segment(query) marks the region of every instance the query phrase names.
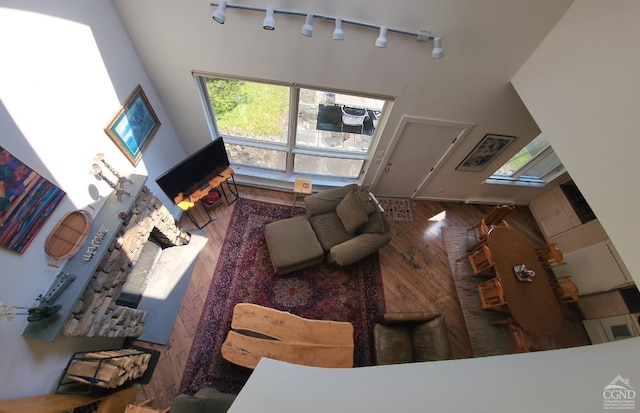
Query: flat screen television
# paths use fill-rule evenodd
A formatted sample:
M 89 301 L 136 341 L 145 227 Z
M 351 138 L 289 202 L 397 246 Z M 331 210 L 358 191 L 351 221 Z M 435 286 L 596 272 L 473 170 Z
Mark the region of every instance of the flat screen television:
M 156 182 L 169 199 L 173 201 L 182 192 L 186 197 L 191 193 L 223 171 L 230 165 L 228 157 L 222 137 L 219 137 L 156 178 Z

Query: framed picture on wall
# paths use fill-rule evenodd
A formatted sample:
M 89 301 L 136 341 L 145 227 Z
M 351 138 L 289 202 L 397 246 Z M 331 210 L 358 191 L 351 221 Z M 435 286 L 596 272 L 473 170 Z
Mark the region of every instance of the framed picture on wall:
M 160 127 L 160 123 L 141 86 L 139 84 L 104 130 L 107 134 L 119 148 L 131 163 L 136 166 L 142 156 L 143 150 Z
M 513 136 L 490 134 L 486 134 L 476 146 L 455 169 L 459 171 L 468 171 L 477 172 L 481 171 L 501 152 L 513 141 L 517 138 Z
M 22 254 L 34 239 L 48 219 L 50 215 L 66 194 L 62 190 L 29 167 L 0 145 L 0 247 Z

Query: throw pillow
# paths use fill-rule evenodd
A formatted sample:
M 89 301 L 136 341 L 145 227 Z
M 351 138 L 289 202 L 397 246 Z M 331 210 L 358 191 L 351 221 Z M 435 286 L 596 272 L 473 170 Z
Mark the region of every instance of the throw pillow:
M 366 223 L 362 225 L 359 229 L 359 233 L 384 233 L 387 229 L 385 221 L 382 213 L 378 211 L 378 212 L 371 214 L 368 219 Z
M 356 191 L 350 191 L 336 207 L 336 212 L 345 229 L 348 234 L 354 234 L 362 224 L 363 224 L 368 220 L 368 216 L 355 192 Z
M 371 200 L 369 196 L 369 192 L 366 188 L 362 187 L 358 187 L 356 194 L 357 194 L 366 213 L 369 215 L 377 211 L 377 207 L 375 205 Z

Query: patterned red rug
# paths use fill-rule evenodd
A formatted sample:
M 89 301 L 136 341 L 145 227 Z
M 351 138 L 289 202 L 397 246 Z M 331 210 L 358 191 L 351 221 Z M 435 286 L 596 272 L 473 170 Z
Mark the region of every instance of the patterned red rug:
M 354 363 L 356 367 L 373 365 L 374 360 L 372 331 L 374 323 L 382 318 L 384 311 L 384 300 L 381 273 L 377 254 L 372 255 L 357 263 L 345 268 L 323 264 L 280 277 L 274 275 L 264 236 L 264 226 L 270 222 L 291 217 L 291 207 L 240 198 L 236 202 L 190 353 L 179 392 L 191 394 L 206 386 L 212 386 L 223 392 L 237 394 L 248 379 L 252 370 L 237 366 L 223 359 L 219 353 L 230 327 L 233 308 L 237 303 L 247 302 L 290 312 L 305 318 L 352 322 L 354 328 Z M 296 214 L 304 214 L 303 208 L 296 208 Z

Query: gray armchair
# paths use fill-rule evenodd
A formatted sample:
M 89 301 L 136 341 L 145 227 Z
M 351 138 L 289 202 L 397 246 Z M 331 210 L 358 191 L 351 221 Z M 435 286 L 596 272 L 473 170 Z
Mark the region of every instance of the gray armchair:
M 326 255 L 326 262 L 346 266 L 352 264 L 377 251 L 392 240 L 388 223 L 381 208 L 367 190 L 355 184 L 331 189 L 305 197 L 306 217 L 309 221 Z
M 222 393 L 212 387 L 205 387 L 192 396 L 185 394 L 176 396 L 168 413 L 224 413 L 230 408 L 236 397 L 234 394 Z
M 367 190 L 352 184 L 342 187 L 334 188 L 305 197 L 306 216 L 299 216 L 270 223 L 265 226 L 265 237 L 275 274 L 282 275 L 325 262 L 345 266 L 352 264 L 377 251 L 391 240 L 388 223 L 381 208 Z
M 381 365 L 414 362 L 444 360 L 451 359 L 451 350 L 446 325 L 443 316 L 438 313 L 420 312 L 407 312 L 405 313 L 389 313 L 385 315 L 384 321 L 374 326 L 374 337 L 376 356 L 376 364 Z

